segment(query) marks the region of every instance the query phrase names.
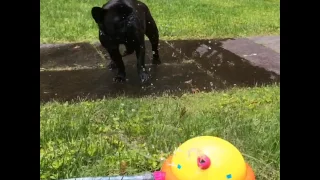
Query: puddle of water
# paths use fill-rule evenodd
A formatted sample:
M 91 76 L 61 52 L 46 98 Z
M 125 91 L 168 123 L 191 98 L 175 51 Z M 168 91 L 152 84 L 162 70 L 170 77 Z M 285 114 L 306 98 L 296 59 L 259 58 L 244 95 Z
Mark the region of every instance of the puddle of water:
M 236 86 L 240 87 L 267 84 L 280 81 L 280 76 L 272 72 L 267 71 L 262 68 L 252 66 L 249 62 L 234 54 L 222 48 L 223 40 L 204 40 L 198 41 L 195 40 L 191 41 L 160 41 L 160 58 L 164 64 L 157 66 L 146 65 L 152 76 L 151 84 L 144 86 L 141 85 L 136 71 L 136 58 L 134 54 L 124 58 L 127 74 L 128 81 L 123 84 L 113 83 L 112 80 L 114 74 L 106 69 L 86 69 L 70 71 L 48 71 L 40 72 L 40 97 L 41 101 L 49 101 L 53 99 L 60 101 L 75 100 L 79 97 L 90 99 L 102 98 L 104 96 L 115 97 L 113 96 L 124 95 L 131 97 L 138 97 L 146 95 L 160 95 L 164 93 L 175 95 L 180 95 L 185 92 L 218 90 Z M 55 52 L 57 59 L 64 59 L 70 61 L 74 61 L 78 58 L 84 57 L 76 53 L 67 53 L 67 51 L 71 51 L 69 47 L 60 54 Z M 146 43 L 147 54 L 146 62 L 150 63 L 150 59 L 152 55 L 150 44 Z M 109 61 L 108 57 L 103 48 L 99 45 L 94 45 L 97 50 L 106 55 L 107 61 Z M 98 53 L 90 51 L 86 56 L 98 59 L 102 57 L 95 57 Z M 90 59 L 84 58 L 83 63 L 92 62 Z M 66 61 L 57 61 L 62 65 Z M 49 60 L 51 56 L 42 58 Z
M 43 101 L 48 101 L 52 99 L 63 100 L 61 101 L 76 99 L 78 96 L 89 99 L 100 98 L 104 96 L 115 97 L 113 96 L 124 95 L 131 97 L 139 97 L 145 95 L 158 95 L 166 92 L 170 94 L 179 95 L 186 91 L 192 92 L 191 91 L 196 88 L 206 91 L 213 89 L 215 86 L 210 86 L 210 82 L 216 84 L 214 85 L 219 87 L 223 86 L 219 79 L 215 79 L 207 76 L 207 74 L 191 64 L 184 65 L 167 65 L 160 67 L 156 67 L 150 66 L 150 73 L 152 76 L 152 80 L 150 84 L 145 86 L 141 85 L 134 66 L 127 67 L 127 73 L 128 81 L 125 83 L 113 83 L 112 81 L 113 73 L 105 69 L 95 69 L 71 71 L 64 71 L 40 72 L 40 99 Z M 191 83 L 187 82 L 192 79 Z

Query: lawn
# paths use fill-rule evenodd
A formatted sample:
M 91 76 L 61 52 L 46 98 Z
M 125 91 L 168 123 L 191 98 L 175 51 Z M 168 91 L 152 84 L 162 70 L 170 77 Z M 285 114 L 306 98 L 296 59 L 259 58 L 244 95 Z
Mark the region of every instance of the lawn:
M 280 0 L 144 0 L 149 7 L 159 27 L 160 35 L 160 39 L 189 39 L 210 38 L 233 37 L 239 37 L 257 35 L 276 34 L 280 34 Z M 40 43 L 86 41 L 96 41 L 98 34 L 97 28 L 91 16 L 91 8 L 94 6 L 100 6 L 106 2 L 106 0 L 41 0 L 40 5 Z
M 123 97 L 93 101 L 70 102 L 62 103 L 56 102 L 40 103 L 40 179 L 44 180 L 90 176 L 104 176 L 124 174 L 132 174 L 159 169 L 163 160 L 181 143 L 190 138 L 201 135 L 207 135 L 218 136 L 231 142 L 243 153 L 244 157 L 254 170 L 258 180 L 280 180 L 280 84 L 250 88 L 235 88 L 227 90 L 208 93 L 186 94 L 180 98 L 168 96 L 137 98 L 129 98 Z M 144 0 L 148 5 L 159 27 L 160 39 L 188 39 L 234 37 L 280 34 L 280 0 Z M 40 21 L 40 43 L 51 43 L 89 41 L 97 41 L 97 28 L 90 14 L 91 8 L 103 4 L 106 0 L 41 0 Z
M 104 176 L 124 173 L 131 174 L 158 169 L 161 165 L 162 160 L 168 156 L 182 142 L 192 137 L 203 135 L 219 136 L 231 142 L 244 154 L 244 158 L 251 164 L 256 173 L 258 180 L 278 180 L 280 164 L 280 92 L 280 88 L 276 85 L 261 88 L 235 89 L 222 92 L 202 93 L 191 95 L 185 95 L 180 98 L 176 98 L 168 96 L 158 97 L 148 97 L 140 99 L 123 98 L 94 101 L 86 101 L 78 103 L 61 103 L 53 102 L 40 105 L 40 171 L 41 179 L 53 179 L 86 176 Z M 126 168 L 119 166 L 126 163 Z

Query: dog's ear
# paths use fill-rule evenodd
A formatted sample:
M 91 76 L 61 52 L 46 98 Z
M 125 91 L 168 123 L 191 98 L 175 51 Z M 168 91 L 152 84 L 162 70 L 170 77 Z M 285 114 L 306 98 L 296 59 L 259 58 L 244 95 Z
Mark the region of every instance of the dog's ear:
M 93 7 L 91 11 L 92 16 L 96 23 L 101 23 L 103 19 L 103 12 L 104 10 L 100 7 Z

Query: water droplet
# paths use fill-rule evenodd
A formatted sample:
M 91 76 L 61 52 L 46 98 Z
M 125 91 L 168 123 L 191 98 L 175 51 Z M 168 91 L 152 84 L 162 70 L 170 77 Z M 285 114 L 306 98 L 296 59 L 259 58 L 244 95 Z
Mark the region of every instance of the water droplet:
M 211 50 L 211 47 L 209 47 L 207 48 Z
M 192 79 L 189 80 L 184 82 L 184 83 L 189 84 L 193 83 L 192 82 Z
M 256 56 L 258 54 L 255 53 L 254 53 L 247 55 L 243 55 L 244 57 L 251 56 Z

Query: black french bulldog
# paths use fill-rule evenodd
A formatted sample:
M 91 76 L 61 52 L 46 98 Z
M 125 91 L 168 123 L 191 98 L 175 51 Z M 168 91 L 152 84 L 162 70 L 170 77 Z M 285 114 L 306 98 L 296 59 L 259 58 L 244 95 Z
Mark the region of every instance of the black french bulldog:
M 110 0 L 100 8 L 101 7 L 93 7 L 91 11 L 93 18 L 98 25 L 99 29 L 99 39 L 101 44 L 108 52 L 111 58 L 111 63 L 107 66 L 112 70 L 117 69 L 118 71 L 116 76 L 114 77 L 114 81 L 121 82 L 126 80 L 126 75 L 125 68 L 122 57 L 136 52 L 138 74 L 142 82 L 146 82 L 149 78 L 148 74 L 145 67 L 145 47 L 144 34 L 148 37 L 152 46 L 153 55 L 152 64 L 161 64 L 158 52 L 159 35 L 157 26 L 147 6 L 143 3 L 137 0 Z M 119 49 L 119 44 L 124 44 L 126 48 L 125 53 L 121 56 Z

